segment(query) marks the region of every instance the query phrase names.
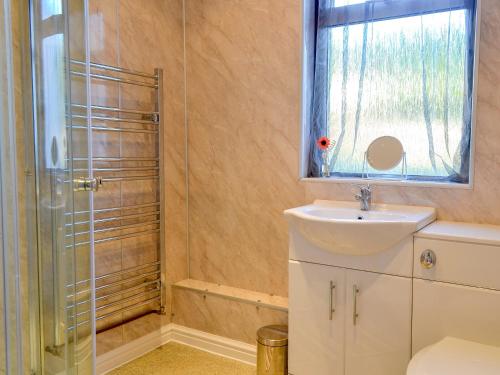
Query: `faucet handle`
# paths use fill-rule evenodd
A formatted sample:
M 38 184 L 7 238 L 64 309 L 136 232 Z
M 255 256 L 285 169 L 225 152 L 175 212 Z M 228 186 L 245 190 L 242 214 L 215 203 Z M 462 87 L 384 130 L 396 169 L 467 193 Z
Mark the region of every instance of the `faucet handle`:
M 360 188 L 361 191 L 366 191 L 371 192 L 372 190 L 372 186 L 369 184 L 365 185 L 361 185 Z
M 372 186 L 369 184 L 364 185 L 362 184 L 353 184 L 352 186 L 356 188 L 361 193 L 368 193 L 372 192 Z

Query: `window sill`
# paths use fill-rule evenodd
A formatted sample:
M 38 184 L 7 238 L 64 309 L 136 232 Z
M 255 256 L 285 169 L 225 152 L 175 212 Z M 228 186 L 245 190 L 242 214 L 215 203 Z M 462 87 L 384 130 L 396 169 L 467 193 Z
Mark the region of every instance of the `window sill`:
M 360 184 L 383 185 L 406 187 L 438 188 L 453 189 L 472 190 L 473 186 L 472 181 L 467 184 L 422 181 L 404 180 L 375 179 L 357 178 L 336 177 L 318 178 L 304 178 L 299 179 L 300 182 L 314 183 L 345 184 Z

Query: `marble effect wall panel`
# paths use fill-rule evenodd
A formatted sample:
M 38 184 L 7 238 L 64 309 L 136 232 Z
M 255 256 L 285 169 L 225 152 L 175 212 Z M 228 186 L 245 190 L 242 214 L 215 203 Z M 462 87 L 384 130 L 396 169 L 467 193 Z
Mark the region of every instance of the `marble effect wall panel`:
M 185 128 L 184 88 L 183 0 L 120 0 L 119 22 L 120 34 L 120 66 L 127 68 L 145 71 L 150 71 L 155 68 L 162 68 L 164 73 L 164 145 L 165 207 L 165 226 L 167 269 L 167 277 L 169 283 L 187 278 L 187 239 L 186 178 L 185 161 L 186 157 Z M 134 98 L 133 93 L 125 93 L 123 100 L 130 100 Z
M 353 200 L 351 186 L 347 184 L 298 182 L 301 87 L 301 0 L 232 0 L 186 0 L 186 32 L 187 102 L 189 125 L 189 237 L 191 278 L 287 296 L 287 226 L 281 212 L 286 208 L 309 203 L 315 199 Z M 483 0 L 479 50 L 477 120 L 475 137 L 474 180 L 473 189 L 379 186 L 375 187 L 375 202 L 433 206 L 437 208 L 439 219 L 485 223 L 500 224 L 500 149 L 497 145 L 500 140 L 500 92 L 496 89 L 500 83 L 500 1 Z
M 92 61 L 150 73 L 157 67 L 164 70 L 164 140 L 167 145 L 164 155 L 165 197 L 164 208 L 165 212 L 166 256 L 168 260 L 167 281 L 171 283 L 187 277 L 186 205 L 184 95 L 183 13 L 183 0 L 90 0 L 91 44 Z M 150 235 L 120 241 L 112 246 L 96 246 L 96 261 L 98 271 L 127 268 L 156 260 L 157 235 Z M 136 109 L 153 110 L 154 97 L 152 90 L 111 83 L 94 81 L 92 94 L 94 104 Z M 124 133 L 119 135 L 102 132 L 94 136 L 94 148 L 97 156 L 152 157 L 157 153 L 156 141 L 145 135 L 141 136 Z M 96 195 L 96 207 L 115 207 L 120 205 L 149 203 L 157 200 L 159 194 L 154 184 L 146 182 L 138 187 L 136 183 L 110 183 Z M 150 315 L 104 332 L 98 335 L 98 355 L 158 328 L 169 320 L 169 311 L 166 316 Z M 115 317 L 99 325 L 120 323 Z M 132 314 L 124 313 L 120 318 L 127 320 Z
M 256 345 L 256 332 L 261 326 L 271 324 L 288 324 L 288 317 L 286 312 L 281 311 L 220 297 L 212 295 L 205 295 L 199 292 L 175 288 L 173 291 L 173 311 L 172 322 L 178 324 L 206 332 Z
M 282 210 L 305 202 L 305 189 L 297 183 L 300 106 L 300 23 L 301 5 L 299 0 L 263 1 L 186 0 L 186 46 L 189 170 L 189 222 L 190 278 L 286 296 L 287 292 L 287 231 L 282 215 Z
M 288 236 L 282 211 L 287 208 L 308 203 L 315 199 L 352 200 L 351 186 L 344 184 L 304 182 L 298 179 L 300 134 L 301 60 L 301 0 L 186 0 L 186 47 L 189 195 L 189 226 L 185 227 L 186 216 L 184 128 L 183 82 L 182 1 L 126 1 L 92 0 L 97 3 L 115 3 L 118 8 L 118 38 L 118 63 L 126 67 L 146 70 L 162 65 L 170 76 L 166 102 L 167 126 L 166 172 L 167 176 L 167 213 L 167 249 L 170 281 L 187 278 L 186 229 L 189 233 L 189 265 L 191 278 L 267 293 L 286 296 L 288 287 L 287 270 Z M 436 206 L 440 219 L 500 224 L 500 202 L 497 198 L 500 167 L 500 149 L 495 145 L 499 140 L 500 94 L 496 89 L 500 81 L 497 65 L 500 61 L 500 4 L 494 0 L 483 0 L 480 47 L 474 188 L 469 190 L 414 187 L 378 186 L 374 198 L 378 202 Z M 252 343 L 254 329 L 259 325 L 277 321 L 286 321 L 286 313 L 277 318 L 260 315 L 253 307 L 215 297 L 203 301 L 198 293 L 183 291 L 174 297 L 174 322 Z M 235 310 L 243 317 L 234 319 L 229 328 L 224 324 Z M 164 27 L 160 20 L 176 27 Z

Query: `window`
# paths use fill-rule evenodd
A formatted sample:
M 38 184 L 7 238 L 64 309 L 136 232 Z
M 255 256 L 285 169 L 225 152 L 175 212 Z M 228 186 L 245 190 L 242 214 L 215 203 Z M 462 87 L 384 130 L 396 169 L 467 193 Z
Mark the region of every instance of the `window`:
M 332 151 L 330 169 L 333 176 L 344 177 L 362 177 L 366 147 L 376 138 L 385 135 L 394 136 L 402 142 L 406 155 L 408 178 L 415 180 L 462 183 L 469 184 L 470 153 L 472 118 L 476 5 L 476 0 L 318 0 L 316 12 L 317 17 L 314 79 L 310 129 L 311 145 L 309 156 L 308 177 L 318 177 L 321 172 L 321 154 L 314 144 L 317 138 L 325 135 L 335 140 L 336 144 Z M 395 169 L 377 177 L 392 177 L 402 170 L 399 166 L 399 172 Z

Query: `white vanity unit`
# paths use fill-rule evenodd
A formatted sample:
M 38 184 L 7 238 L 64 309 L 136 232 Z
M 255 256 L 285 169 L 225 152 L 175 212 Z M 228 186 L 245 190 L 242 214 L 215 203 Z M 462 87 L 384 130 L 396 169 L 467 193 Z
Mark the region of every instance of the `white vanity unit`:
M 290 226 L 289 281 L 289 373 L 296 375 L 367 375 L 404 375 L 411 353 L 412 268 L 413 264 L 413 233 L 435 220 L 434 208 L 381 205 L 373 205 L 370 211 L 360 211 L 358 203 L 344 202 L 317 201 L 311 205 L 284 211 Z
M 311 205 L 284 211 L 290 226 L 289 281 L 289 373 L 295 375 L 405 375 L 412 356 L 422 349 L 439 342 L 447 336 L 500 347 L 500 227 L 455 223 L 435 222 L 435 209 L 424 207 L 373 205 L 371 212 L 360 211 L 356 203 L 317 201 Z M 413 364 L 412 374 L 445 374 L 442 370 L 432 372 L 432 366 L 437 365 L 442 369 L 448 365 L 445 357 L 442 363 L 423 361 Z M 442 346 L 455 340 L 445 340 Z

